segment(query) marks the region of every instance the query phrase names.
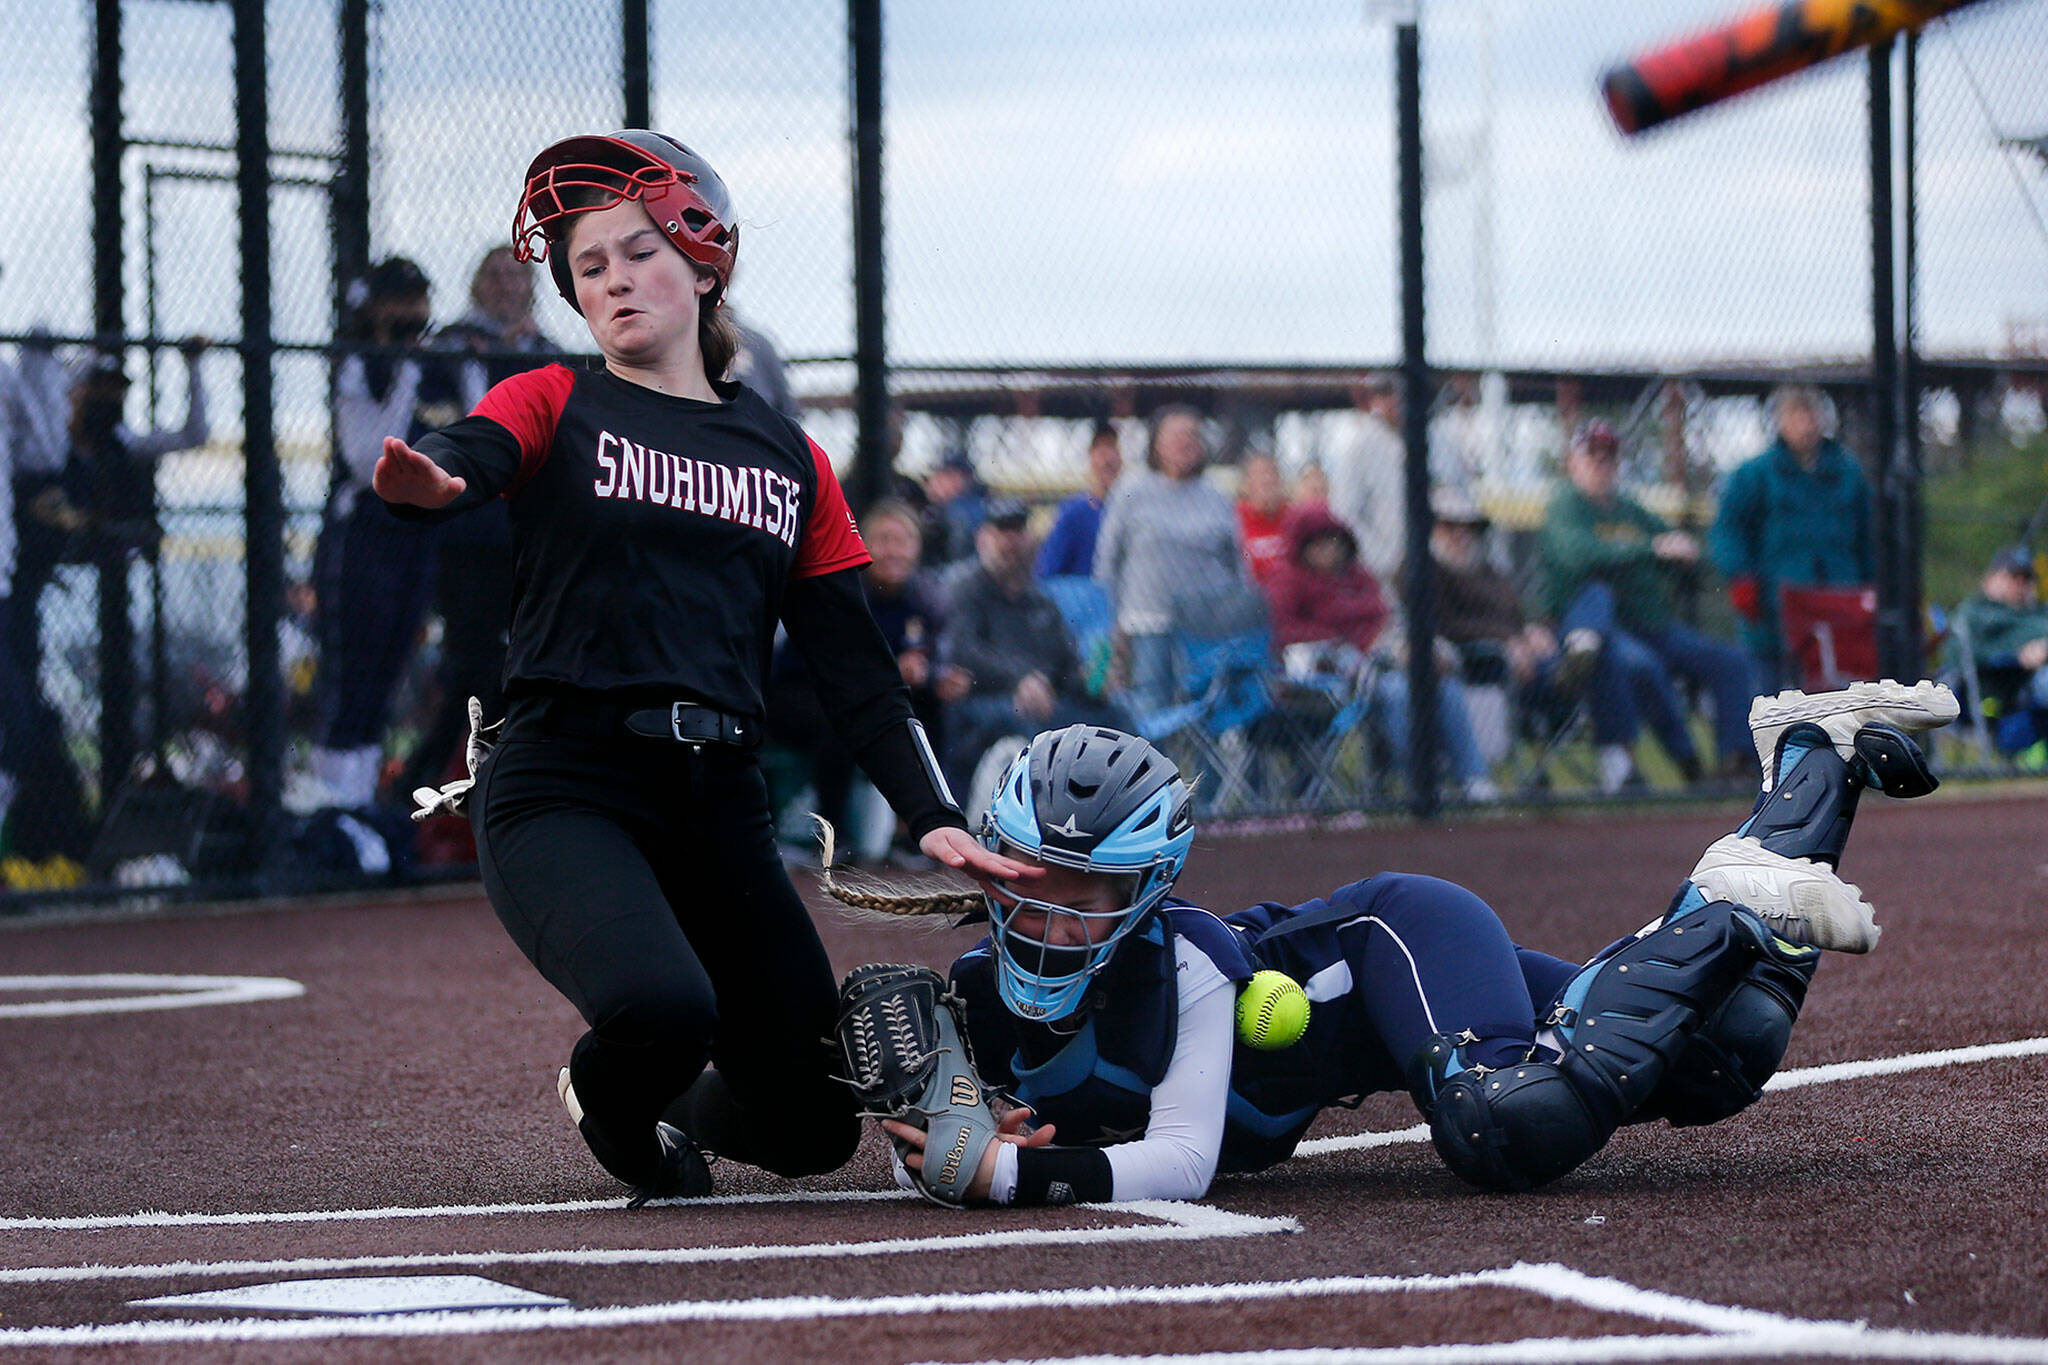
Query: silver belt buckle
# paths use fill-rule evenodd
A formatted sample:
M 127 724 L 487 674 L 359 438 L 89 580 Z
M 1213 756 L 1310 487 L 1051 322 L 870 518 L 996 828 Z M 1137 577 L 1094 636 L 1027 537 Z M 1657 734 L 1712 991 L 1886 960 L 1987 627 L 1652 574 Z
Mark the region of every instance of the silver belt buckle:
M 678 742 L 690 744 L 694 747 L 699 747 L 700 742 L 685 736 L 682 732 L 680 724 L 684 703 L 679 701 L 671 704 L 671 723 L 672 737 Z

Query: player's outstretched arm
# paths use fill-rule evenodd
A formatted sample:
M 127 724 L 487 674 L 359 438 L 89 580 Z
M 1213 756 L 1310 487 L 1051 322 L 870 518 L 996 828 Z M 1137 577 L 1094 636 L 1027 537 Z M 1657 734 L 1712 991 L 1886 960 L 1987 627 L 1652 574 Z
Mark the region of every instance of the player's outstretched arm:
M 432 509 L 444 508 L 466 489 L 466 480 L 448 474 L 430 458 L 414 449 L 399 437 L 385 437 L 383 451 L 373 470 L 372 483 L 374 491 L 386 502 Z

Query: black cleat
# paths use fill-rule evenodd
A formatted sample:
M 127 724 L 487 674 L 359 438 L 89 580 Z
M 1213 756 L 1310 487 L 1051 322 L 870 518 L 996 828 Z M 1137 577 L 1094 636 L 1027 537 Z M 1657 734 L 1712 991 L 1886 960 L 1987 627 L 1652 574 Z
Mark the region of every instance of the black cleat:
M 677 1127 L 665 1122 L 655 1123 L 655 1136 L 661 1152 L 653 1176 L 635 1180 L 630 1173 L 639 1163 L 626 1164 L 617 1151 L 587 1120 L 572 1083 L 569 1068 L 561 1068 L 558 1077 L 558 1097 L 601 1165 L 611 1174 L 634 1189 L 626 1207 L 636 1209 L 653 1200 L 702 1197 L 713 1192 L 708 1159 L 694 1141 Z
M 692 1139 L 670 1124 L 657 1122 L 655 1130 L 662 1152 L 656 1175 L 643 1185 L 637 1186 L 627 1204 L 627 1208 L 638 1208 L 654 1200 L 700 1198 L 712 1193 L 713 1187 L 707 1158 Z

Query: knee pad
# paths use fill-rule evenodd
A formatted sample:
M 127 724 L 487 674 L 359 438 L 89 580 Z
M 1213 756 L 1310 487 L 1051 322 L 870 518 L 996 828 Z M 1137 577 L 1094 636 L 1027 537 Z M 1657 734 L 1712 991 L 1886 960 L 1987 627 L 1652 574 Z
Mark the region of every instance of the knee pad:
M 1816 724 L 1806 722 L 1790 726 L 1779 740 L 1773 763 L 1777 775 L 1772 790 L 1761 796 L 1756 810 L 1737 832 L 1757 839 L 1769 850 L 1789 857 L 1817 859 L 1838 866 L 1864 783 L 1848 761 L 1838 756 L 1826 731 Z
M 1596 1115 L 1579 1090 L 1554 1064 L 1534 1061 L 1497 1069 L 1471 1068 L 1448 1079 L 1435 1094 L 1430 1126 L 1432 1144 L 1449 1170 L 1469 1183 L 1488 1190 L 1517 1191 L 1547 1183 L 1575 1168 L 1599 1149 L 1615 1129 Z
M 1666 918 L 1583 969 L 1567 983 L 1541 1025 L 1537 1043 L 1557 1050 L 1559 1071 L 1576 1088 L 1599 1123 L 1610 1133 L 1644 1104 L 1685 1049 L 1707 1014 L 1720 1005 L 1761 956 L 1772 936 L 1753 912 L 1726 902 L 1710 902 Z
M 1756 1101 L 1780 1064 L 1818 961 L 1820 949 L 1787 943 L 1774 937 L 1761 959 L 1699 1027 L 1660 1085 L 1630 1123 L 1666 1119 L 1675 1127 L 1704 1125 L 1730 1117 Z

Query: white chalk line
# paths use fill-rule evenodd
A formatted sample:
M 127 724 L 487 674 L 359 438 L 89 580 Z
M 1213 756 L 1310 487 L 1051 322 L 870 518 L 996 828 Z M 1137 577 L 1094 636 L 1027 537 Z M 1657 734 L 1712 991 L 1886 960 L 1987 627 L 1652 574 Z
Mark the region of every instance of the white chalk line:
M 0 1270 L 0 1285 L 89 1281 L 176 1279 L 245 1276 L 300 1276 L 374 1270 L 413 1270 L 527 1265 L 636 1266 L 752 1262 L 878 1256 L 926 1252 L 944 1254 L 1027 1247 L 1209 1240 L 1301 1231 L 1299 1222 L 1291 1217 L 1261 1217 L 1176 1201 L 1129 1201 L 1090 1207 L 1149 1218 L 1153 1222 L 1086 1228 L 1040 1229 L 1003 1228 L 981 1233 L 891 1238 L 866 1241 L 653 1248 L 571 1248 L 516 1252 L 501 1251 L 227 1261 L 183 1261 L 152 1264 L 23 1267 Z
M 1391 1282 L 1390 1288 L 1412 1290 L 1493 1287 L 1524 1290 L 1560 1302 L 1699 1329 L 1697 1335 L 1615 1335 L 1389 1347 L 1263 1349 L 1232 1352 L 1020 1358 L 984 1361 L 978 1365 L 1265 1365 L 1576 1365 L 1580 1362 L 1645 1362 L 1787 1356 L 2003 1363 L 2048 1361 L 2048 1340 L 1871 1328 L 1862 1323 L 1804 1319 L 1702 1302 L 1555 1265 L 1518 1263 L 1509 1268 L 1460 1276 L 1416 1277 Z M 1348 1292 L 1387 1292 L 1377 1283 L 1359 1279 Z M 1331 1293 L 1347 1292 L 1335 1280 L 1323 1282 Z
M 95 1013 L 118 1013 L 244 1003 L 291 998 L 305 994 L 305 985 L 286 978 L 194 975 L 97 974 L 84 975 L 0 976 L 0 990 L 17 992 L 75 990 L 156 992 L 152 994 L 114 996 L 0 1005 L 0 1018 L 54 1017 Z
M 2048 1054 L 2048 1036 L 1795 1069 L 1778 1073 L 1765 1083 L 1765 1091 L 1789 1090 L 1812 1085 L 1904 1073 L 1978 1062 Z M 1430 1140 L 1426 1123 L 1403 1129 L 1311 1139 L 1298 1145 L 1293 1155 L 1303 1157 Z
M 389 1220 L 586 1212 L 623 1206 L 624 1197 L 600 1200 L 218 1214 L 145 1211 L 124 1215 L 53 1217 L 0 1217 L 0 1230 L 96 1230 L 142 1227 L 189 1227 Z M 1769 1091 L 1983 1061 L 2048 1054 L 2048 1036 L 1784 1071 L 1765 1085 Z M 903 1191 L 825 1191 L 821 1190 L 706 1197 L 688 1201 L 657 1201 L 702 1206 L 907 1199 L 913 1196 Z M 1428 1141 L 1428 1126 L 1419 1124 L 1404 1129 L 1334 1136 L 1303 1141 L 1295 1150 L 1295 1158 L 1310 1158 L 1330 1153 Z
M 942 1314 L 1118 1308 L 1132 1306 L 1238 1306 L 1249 1302 L 1497 1287 L 1699 1330 L 1702 1334 L 1529 1339 L 1513 1342 L 1345 1349 L 1275 1350 L 1178 1356 L 1100 1356 L 1062 1359 L 1058 1365 L 1133 1365 L 1140 1360 L 1199 1365 L 1446 1365 L 1450 1362 L 1561 1365 L 1582 1361 L 1653 1361 L 1773 1355 L 1985 1362 L 2048 1361 L 2048 1341 L 1868 1328 L 1859 1323 L 1804 1320 L 1701 1302 L 1550 1264 L 1517 1266 L 1455 1275 L 1336 1277 L 1303 1281 L 1081 1288 L 844 1298 L 805 1296 L 744 1300 L 682 1301 L 608 1308 L 554 1308 L 287 1320 L 169 1321 L 72 1327 L 0 1329 L 0 1345 L 28 1347 L 328 1340 L 342 1338 L 424 1338 L 631 1327 L 675 1323 L 801 1322 L 866 1317 L 916 1318 Z
M 471 1205 L 405 1206 L 353 1209 L 211 1214 L 143 1211 L 128 1215 L 0 1218 L 0 1230 L 67 1230 L 94 1231 L 110 1229 L 294 1224 L 587 1212 L 624 1209 L 629 1196 L 624 1194 L 604 1199 Z M 913 1191 L 893 1190 L 799 1190 L 780 1192 L 720 1195 L 650 1201 L 647 1207 L 722 1207 L 764 1204 L 864 1202 L 913 1200 L 918 1197 Z

